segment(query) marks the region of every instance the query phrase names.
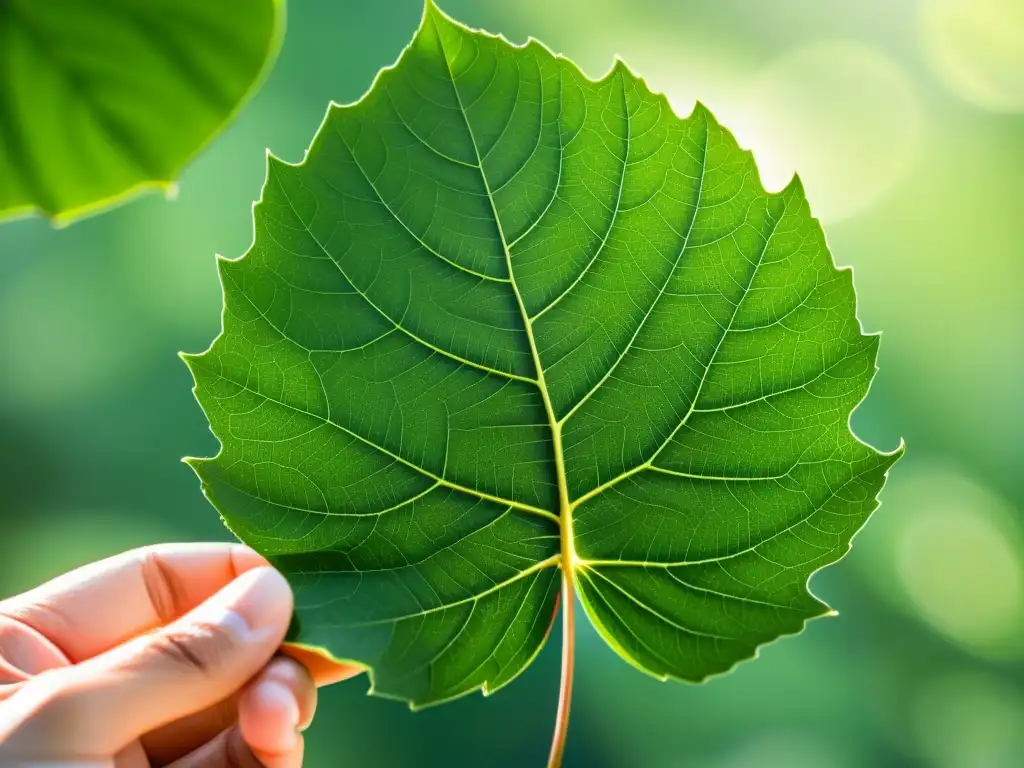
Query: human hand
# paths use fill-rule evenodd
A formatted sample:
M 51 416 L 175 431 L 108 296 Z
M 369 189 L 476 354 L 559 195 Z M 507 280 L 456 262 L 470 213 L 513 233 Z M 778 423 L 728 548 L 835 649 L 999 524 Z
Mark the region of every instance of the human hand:
M 292 654 L 303 661 L 274 656 L 286 634 L 294 603 L 287 581 L 250 548 L 226 543 L 150 546 L 79 568 L 27 593 L 0 602 L 0 766 L 88 761 L 89 768 L 221 768 L 298 768 L 302 763 L 303 741 L 300 732 L 311 722 L 316 704 L 316 686 L 358 674 L 357 668 L 332 664 L 314 654 Z

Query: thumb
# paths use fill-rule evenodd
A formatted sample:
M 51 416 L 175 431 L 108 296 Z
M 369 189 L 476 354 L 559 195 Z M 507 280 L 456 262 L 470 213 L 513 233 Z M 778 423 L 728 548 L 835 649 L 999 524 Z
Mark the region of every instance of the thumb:
M 247 571 L 189 613 L 173 623 L 76 666 L 52 674 L 34 717 L 12 736 L 26 745 L 59 742 L 69 755 L 112 754 L 149 731 L 214 705 L 238 690 L 269 661 L 284 638 L 292 614 L 293 600 L 289 585 L 277 571 L 267 566 Z M 23 697 L 30 693 L 31 684 L 21 692 Z M 17 747 L 16 741 L 4 745 Z M 45 675 L 36 679 L 43 684 Z

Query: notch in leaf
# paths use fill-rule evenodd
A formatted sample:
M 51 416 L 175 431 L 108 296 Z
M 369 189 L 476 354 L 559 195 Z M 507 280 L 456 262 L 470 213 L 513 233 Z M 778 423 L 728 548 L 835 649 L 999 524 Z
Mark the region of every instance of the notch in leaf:
M 763 190 L 753 160 L 701 105 L 683 120 L 621 62 L 596 82 L 534 40 L 521 47 L 456 23 L 429 3 L 415 39 L 358 103 L 331 107 L 302 164 L 290 165 L 271 157 L 250 251 L 238 261 L 220 260 L 225 299 L 223 331 L 206 353 L 188 358 L 198 397 L 223 448 L 215 458 L 189 460 L 231 531 L 273 559 L 295 586 L 299 645 L 367 668 L 374 693 L 426 707 L 476 690 L 491 693 L 513 680 L 540 651 L 561 603 L 564 625 L 563 681 L 551 765 L 561 764 L 572 677 L 575 597 L 606 641 L 629 663 L 658 678 L 700 681 L 754 655 L 758 647 L 830 611 L 806 590 L 809 575 L 840 558 L 873 509 L 888 470 L 903 450 L 882 454 L 854 438 L 847 423 L 873 376 L 878 338 L 860 332 L 850 271 L 836 269 L 797 179 L 777 195 Z
M 60 226 L 151 188 L 171 192 L 183 167 L 217 134 L 250 95 L 275 58 L 284 29 L 284 0 L 181 0 L 138 3 L 115 0 L 47 0 L 6 0 L 0 3 L 0 218 L 39 211 Z

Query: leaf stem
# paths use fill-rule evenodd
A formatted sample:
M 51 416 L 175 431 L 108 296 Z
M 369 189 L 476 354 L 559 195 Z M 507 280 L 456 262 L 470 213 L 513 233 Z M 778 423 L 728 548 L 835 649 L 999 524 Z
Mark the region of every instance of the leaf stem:
M 561 677 L 558 706 L 548 765 L 548 768 L 561 768 L 567 738 L 574 673 L 575 645 L 575 623 L 574 619 L 575 601 L 575 588 L 571 568 L 563 567 L 561 601 L 562 605 L 563 631 Z

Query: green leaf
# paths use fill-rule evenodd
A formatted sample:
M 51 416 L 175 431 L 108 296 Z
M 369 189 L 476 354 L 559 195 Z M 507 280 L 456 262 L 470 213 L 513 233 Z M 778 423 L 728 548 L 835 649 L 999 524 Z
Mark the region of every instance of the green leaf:
M 0 217 L 39 211 L 61 225 L 147 189 L 173 190 L 172 183 L 189 160 L 225 125 L 273 61 L 283 32 L 285 0 L 160 0 L 142 3 L 130 0 L 1 0 L 0 5 Z
M 591 621 L 621 657 L 651 675 L 697 681 L 728 669 L 765 643 L 830 610 L 806 590 L 810 574 L 841 557 L 873 509 L 887 471 L 901 451 L 883 456 L 851 435 L 847 419 L 869 389 L 878 339 L 860 332 L 850 271 L 836 269 L 797 180 L 777 195 L 764 192 L 752 159 L 702 106 L 682 120 L 620 62 L 597 83 L 534 40 L 522 47 L 454 23 L 430 4 L 414 41 L 356 105 L 332 105 L 303 162 L 295 167 L 270 157 L 267 182 L 255 211 L 255 241 L 243 259 L 220 262 L 225 299 L 223 331 L 207 353 L 189 358 L 197 395 L 223 448 L 215 459 L 190 460 L 231 531 L 273 559 L 295 586 L 298 642 L 369 668 L 375 693 L 427 706 L 479 688 L 491 693 L 516 677 L 538 653 L 553 622 L 562 572 L 569 576 Z

